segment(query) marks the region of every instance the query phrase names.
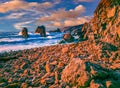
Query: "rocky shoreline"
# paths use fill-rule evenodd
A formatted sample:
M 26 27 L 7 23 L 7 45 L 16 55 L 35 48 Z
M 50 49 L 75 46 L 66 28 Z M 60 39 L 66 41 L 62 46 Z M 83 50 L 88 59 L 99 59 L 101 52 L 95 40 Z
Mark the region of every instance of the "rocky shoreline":
M 120 88 L 120 1 L 118 0 L 115 1 L 111 0 L 101 0 L 94 14 L 93 18 L 89 23 L 85 23 L 82 28 L 79 32 L 80 36 L 79 37 L 81 41 L 80 43 L 66 44 L 60 45 L 60 44 L 52 46 L 48 46 L 19 51 L 15 51 L 13 52 L 0 54 L 0 88 Z M 71 36 L 70 33 L 69 36 Z
M 99 41 L 99 45 L 97 40 L 97 42 L 83 41 L 85 42 L 80 43 L 68 44 L 60 45 L 48 46 L 37 48 L 30 49 L 28 50 L 16 51 L 9 53 L 2 54 L 1 53 L 0 58 L 6 57 L 10 59 L 4 61 L 3 58 L 0 62 L 0 87 L 5 88 L 35 88 L 33 87 L 40 88 L 84 88 L 88 87 L 93 88 L 100 88 L 98 87 L 107 88 L 116 88 L 120 87 L 120 59 L 119 61 L 120 55 L 120 50 L 117 49 L 117 47 L 104 43 L 103 43 Z M 14 59 L 10 58 L 8 57 L 14 57 Z

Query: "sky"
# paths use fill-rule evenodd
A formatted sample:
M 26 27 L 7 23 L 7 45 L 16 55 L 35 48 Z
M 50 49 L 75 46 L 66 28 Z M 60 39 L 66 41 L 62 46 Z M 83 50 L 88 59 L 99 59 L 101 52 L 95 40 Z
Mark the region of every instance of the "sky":
M 101 0 L 0 0 L 0 32 L 10 32 L 15 31 L 13 32 L 20 31 L 21 31 L 22 27 L 27 27 L 29 31 L 33 31 L 38 27 L 36 26 L 44 25 L 46 28 L 46 30 L 55 30 L 55 29 L 64 27 L 68 26 L 72 26 L 82 24 L 86 22 L 89 22 L 90 19 L 92 19 L 94 12 L 96 7 L 100 1 Z

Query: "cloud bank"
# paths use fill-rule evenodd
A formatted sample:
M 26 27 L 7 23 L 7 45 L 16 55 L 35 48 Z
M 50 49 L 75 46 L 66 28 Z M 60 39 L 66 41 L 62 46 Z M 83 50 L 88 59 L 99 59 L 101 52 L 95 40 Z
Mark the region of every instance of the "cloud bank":
M 86 10 L 86 9 L 83 5 L 79 5 L 77 6 L 73 9 L 71 9 L 68 11 L 67 11 L 64 9 L 60 9 L 57 11 L 53 12 L 48 16 L 41 17 L 39 20 L 40 23 L 44 23 L 49 22 L 51 23 L 47 25 L 49 26 L 62 27 L 69 26 L 73 26 L 82 24 L 89 21 L 91 18 L 91 16 L 81 16 Z
M 50 16 L 41 17 L 40 20 L 40 21 L 44 22 L 51 21 L 58 21 L 64 19 L 75 18 L 79 16 L 83 13 L 85 12 L 85 7 L 82 5 L 77 6 L 75 9 L 72 9 L 68 11 L 67 11 L 64 9 L 60 9 L 57 11 L 51 13 Z
M 27 0 L 1 0 L 0 3 L 0 14 L 5 14 L 4 16 L 0 17 L 0 21 L 4 21 L 4 22 L 8 21 L 10 23 L 11 21 L 12 26 L 16 29 L 21 29 L 21 28 L 26 26 L 27 27 L 32 27 L 31 25 L 31 23 L 33 23 L 32 25 L 45 25 L 45 26 L 53 28 L 58 27 L 72 26 L 82 24 L 85 22 L 88 22 L 91 18 L 91 16 L 83 16 L 83 14 L 87 12 L 87 8 L 80 2 L 82 2 L 86 3 L 94 1 L 95 0 L 70 0 L 70 3 L 69 1 L 59 0 L 41 0 L 37 2 L 33 0 L 30 1 L 32 2 L 28 2 Z M 69 4 L 71 5 L 72 3 L 72 6 L 68 6 Z M 64 5 L 65 4 L 67 5 Z
M 35 2 L 27 2 L 23 0 L 11 0 L 13 1 L 3 2 L 5 3 L 0 3 L 0 13 L 5 13 L 9 11 L 14 11 L 21 10 L 25 10 L 34 8 L 45 9 L 52 7 L 54 5 L 50 2 L 39 3 Z
M 78 3 L 79 2 L 93 2 L 95 0 L 73 0 L 73 1 Z
M 52 23 L 51 26 L 61 27 L 72 26 L 79 25 L 84 23 L 90 21 L 90 19 L 93 17 L 89 16 L 82 16 L 84 17 L 79 17 L 75 19 L 69 19 L 62 22 L 58 21 L 60 22 L 57 21 Z

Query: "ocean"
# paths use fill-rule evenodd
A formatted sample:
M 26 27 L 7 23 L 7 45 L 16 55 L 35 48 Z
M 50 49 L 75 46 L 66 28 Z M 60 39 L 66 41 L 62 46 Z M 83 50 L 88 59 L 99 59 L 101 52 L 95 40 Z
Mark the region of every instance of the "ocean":
M 37 47 L 48 46 L 58 44 L 60 43 L 58 42 L 62 40 L 62 37 L 63 33 L 57 32 L 47 32 L 46 35 L 47 33 L 47 37 L 41 37 L 40 34 L 35 34 L 31 32 L 29 34 L 29 38 L 26 39 L 21 36 L 18 32 L 0 32 L 0 53 L 4 52 L 15 51 L 20 50 L 33 48 Z

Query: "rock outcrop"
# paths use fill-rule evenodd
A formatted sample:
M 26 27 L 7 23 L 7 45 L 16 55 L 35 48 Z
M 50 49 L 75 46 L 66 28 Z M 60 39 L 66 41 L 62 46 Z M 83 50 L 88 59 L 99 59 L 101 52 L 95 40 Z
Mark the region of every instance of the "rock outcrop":
M 89 23 L 85 23 L 82 28 L 83 38 L 89 39 L 87 41 L 79 42 L 81 43 L 68 44 L 60 45 L 48 46 L 37 48 L 27 50 L 12 52 L 0 54 L 0 57 L 4 57 L 0 62 L 0 87 L 3 88 L 8 88 L 13 87 L 17 88 L 21 87 L 26 88 L 36 87 L 43 88 L 120 88 L 120 28 L 120 1 L 118 0 L 101 0 L 101 1 L 96 10 L 95 11 L 94 17 Z M 65 38 L 66 39 L 70 39 L 71 37 L 72 39 L 71 34 L 67 34 Z M 9 59 L 9 56 L 11 59 L 11 56 L 15 56 L 13 60 Z M 5 57 L 7 57 L 7 61 L 3 61 Z M 110 13 L 111 10 L 111 15 Z
M 21 32 L 21 34 L 24 38 L 28 38 L 29 37 L 28 33 L 28 29 L 25 27 L 24 27 Z
M 119 84 L 117 85 L 114 84 L 115 81 L 117 81 L 116 84 L 118 81 L 118 84 L 120 79 L 119 78 L 117 79 L 115 78 L 120 77 L 120 75 L 116 73 L 114 73 L 114 71 L 107 69 L 104 68 L 97 64 L 89 62 L 90 61 L 81 60 L 81 58 L 73 58 L 70 62 L 65 68 L 62 72 L 62 73 L 61 77 L 62 81 L 70 85 L 71 86 L 77 86 L 77 87 L 79 86 L 81 88 L 88 88 L 86 87 L 95 88 L 101 88 L 99 87 L 105 88 L 103 87 L 107 88 L 105 87 L 110 88 L 112 88 L 112 86 L 118 87 L 118 85 L 120 86 Z
M 67 33 L 63 35 L 63 39 L 67 42 L 74 42 L 74 37 L 69 33 Z
M 82 23 L 81 25 L 71 26 L 62 28 L 61 31 L 65 33 L 63 36 L 63 40 L 59 42 L 61 43 L 59 44 L 63 43 L 67 42 L 67 43 L 71 42 L 75 42 L 76 40 L 76 42 L 83 41 L 89 38 L 85 37 L 85 35 L 86 31 L 82 30 L 84 27 L 84 26 Z M 64 40 L 65 40 L 65 41 L 64 42 Z
M 74 31 L 78 29 L 81 29 L 83 25 L 82 23 L 81 25 L 71 26 L 66 27 L 62 28 L 61 29 L 62 32 L 70 32 Z
M 42 38 L 43 37 L 46 37 L 46 31 L 45 26 L 41 25 L 43 26 L 38 26 L 36 30 L 35 29 L 35 33 L 40 34 Z
M 51 32 L 60 32 L 62 31 L 58 28 L 55 30 L 48 31 Z
M 87 25 L 85 26 L 87 27 L 83 27 L 82 31 L 84 31 L 85 35 L 83 36 L 87 37 L 92 34 L 92 36 L 95 36 L 93 37 L 97 39 L 101 39 L 101 41 L 107 42 L 113 44 L 115 44 L 117 47 L 119 44 L 120 39 L 119 35 L 120 37 L 120 31 L 119 33 L 120 27 L 120 1 L 118 0 L 101 0 L 98 6 L 95 11 L 93 19 L 87 24 L 88 25 L 84 24 L 84 26 Z

